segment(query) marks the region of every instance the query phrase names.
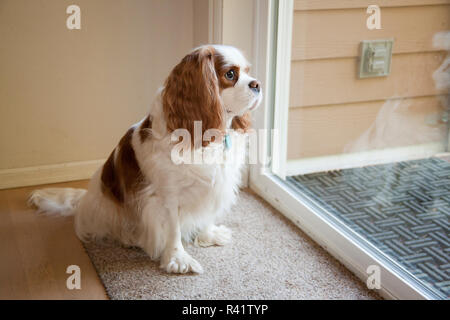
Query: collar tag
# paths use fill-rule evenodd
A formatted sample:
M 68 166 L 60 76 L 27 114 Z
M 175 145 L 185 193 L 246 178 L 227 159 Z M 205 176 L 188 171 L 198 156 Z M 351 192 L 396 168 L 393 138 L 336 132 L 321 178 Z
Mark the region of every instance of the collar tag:
M 227 133 L 224 137 L 224 145 L 226 150 L 230 149 L 232 144 L 230 135 L 228 134 Z

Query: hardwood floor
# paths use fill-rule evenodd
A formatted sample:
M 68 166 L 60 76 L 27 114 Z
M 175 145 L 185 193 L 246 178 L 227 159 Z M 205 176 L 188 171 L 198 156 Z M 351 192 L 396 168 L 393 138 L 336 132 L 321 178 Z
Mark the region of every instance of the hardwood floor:
M 108 299 L 104 288 L 86 252 L 74 232 L 73 217 L 48 217 L 36 214 L 35 210 L 27 206 L 27 197 L 31 191 L 45 186 L 34 186 L 4 190 L 0 190 L 0 299 Z M 66 286 L 66 281 L 70 274 L 65 273 L 68 265 L 79 265 L 81 272 L 81 289 L 69 290 Z M 86 188 L 88 181 L 78 181 L 66 183 L 52 184 L 51 187 L 75 187 Z

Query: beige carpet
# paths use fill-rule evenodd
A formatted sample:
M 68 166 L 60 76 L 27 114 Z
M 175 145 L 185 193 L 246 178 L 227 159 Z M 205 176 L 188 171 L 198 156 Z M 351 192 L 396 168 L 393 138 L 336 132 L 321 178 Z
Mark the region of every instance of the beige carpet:
M 242 191 L 239 202 L 222 222 L 233 230 L 233 240 L 230 245 L 223 247 L 197 248 L 191 245 L 185 249 L 204 266 L 204 275 L 169 275 L 162 272 L 156 262 L 150 261 L 143 251 L 136 249 L 126 249 L 112 243 L 87 244 L 86 249 L 102 280 L 111 299 L 379 299 L 378 295 L 371 291 L 342 265 L 262 199 L 249 190 Z

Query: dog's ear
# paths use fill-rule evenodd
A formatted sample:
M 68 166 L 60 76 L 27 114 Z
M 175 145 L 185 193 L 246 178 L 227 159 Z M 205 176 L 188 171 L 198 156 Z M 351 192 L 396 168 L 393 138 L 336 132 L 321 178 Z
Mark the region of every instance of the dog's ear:
M 251 127 L 251 117 L 250 113 L 246 113 L 242 116 L 237 116 L 233 118 L 232 123 L 232 128 L 235 130 L 242 130 L 243 132 L 247 132 Z
M 224 132 L 223 108 L 219 93 L 219 86 L 214 64 L 214 48 L 210 46 L 197 49 L 186 56 L 182 60 L 172 71 L 166 81 L 162 94 L 163 109 L 168 131 L 171 132 L 177 129 L 186 129 L 190 132 L 192 141 L 194 141 L 194 121 L 202 121 L 202 134 L 209 129 L 217 129 Z

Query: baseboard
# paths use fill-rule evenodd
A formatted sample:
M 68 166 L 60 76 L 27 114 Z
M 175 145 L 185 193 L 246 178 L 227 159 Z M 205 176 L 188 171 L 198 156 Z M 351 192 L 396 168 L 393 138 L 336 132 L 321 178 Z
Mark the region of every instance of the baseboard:
M 384 149 L 345 154 L 334 155 L 319 157 L 287 161 L 287 176 L 333 170 L 343 169 L 396 162 L 410 160 L 420 159 L 430 157 L 445 151 L 445 146 L 441 143 L 429 143 L 420 145 L 392 148 Z
M 8 169 L 0 170 L 0 189 L 28 186 L 78 180 L 89 179 L 93 174 L 105 161 L 105 159 L 101 159 L 99 160 L 95 160 L 49 165 L 31 167 Z

